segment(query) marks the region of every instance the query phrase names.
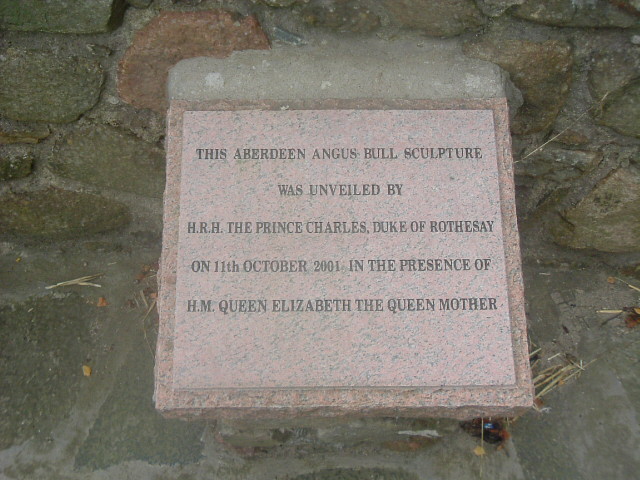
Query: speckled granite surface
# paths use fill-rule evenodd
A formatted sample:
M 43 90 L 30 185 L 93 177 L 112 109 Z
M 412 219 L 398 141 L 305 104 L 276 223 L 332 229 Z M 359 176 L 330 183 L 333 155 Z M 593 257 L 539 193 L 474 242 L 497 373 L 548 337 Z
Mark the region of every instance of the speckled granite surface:
M 281 415 L 392 414 L 463 416 L 514 412 L 531 405 L 531 395 L 505 103 L 497 100 L 452 103 L 422 102 L 329 101 L 294 105 L 283 111 L 280 104 L 194 104 L 174 102 L 170 111 L 167 184 L 160 300 L 161 327 L 156 368 L 156 406 L 167 415 L 250 416 L 276 417 Z M 455 271 L 438 271 L 410 260 L 458 259 Z M 342 195 L 311 195 L 326 184 L 347 186 Z M 340 271 L 315 272 L 315 261 L 337 260 Z M 236 261 L 238 272 L 214 273 L 215 261 Z M 335 147 L 334 155 L 357 158 L 313 159 L 314 151 Z M 278 185 L 301 185 L 302 195 L 281 195 Z M 285 222 L 289 233 L 268 233 L 272 222 Z M 227 158 L 207 159 L 204 149 L 217 149 Z M 364 271 L 351 271 L 350 260 L 363 259 Z M 389 195 L 388 184 L 402 184 L 401 195 Z M 254 269 L 298 269 L 294 272 L 258 272 Z M 208 272 L 194 272 L 203 261 L 210 261 Z M 227 222 L 244 222 L 242 234 Z M 220 233 L 213 233 L 212 222 L 220 222 Z M 397 158 L 364 158 L 377 155 Z

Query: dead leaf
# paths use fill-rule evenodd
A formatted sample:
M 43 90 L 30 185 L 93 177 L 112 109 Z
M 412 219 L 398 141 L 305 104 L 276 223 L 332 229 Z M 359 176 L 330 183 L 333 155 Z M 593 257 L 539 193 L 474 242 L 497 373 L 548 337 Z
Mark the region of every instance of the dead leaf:
M 482 456 L 486 455 L 486 452 L 482 445 L 479 445 L 474 448 L 473 453 L 477 456 Z
M 83 365 L 82 368 L 84 376 L 88 377 L 91 376 L 92 372 L 92 368 L 91 367 L 87 365 Z
M 544 405 L 544 401 L 539 397 L 535 397 L 537 398 L 534 398 L 534 403 L 535 407 L 540 408 Z
M 640 322 L 640 314 L 636 313 L 637 308 L 635 308 L 631 310 L 633 311 L 628 312 L 626 316 L 625 317 L 625 323 L 628 329 L 629 328 L 635 328 Z
M 615 284 L 617 280 L 616 279 L 615 277 L 611 277 L 611 276 L 607 278 L 607 282 L 611 284 Z
M 147 278 L 154 275 L 157 271 L 157 265 L 146 265 L 146 264 L 141 266 L 141 271 L 136 275 L 135 279 L 136 283 L 140 283 L 141 282 Z
M 96 305 L 98 307 L 104 307 L 108 306 L 108 303 L 105 297 L 99 297 L 99 298 Z
M 153 299 L 152 295 L 158 293 L 152 287 L 148 287 L 144 289 L 143 288 L 142 292 L 145 296 Z

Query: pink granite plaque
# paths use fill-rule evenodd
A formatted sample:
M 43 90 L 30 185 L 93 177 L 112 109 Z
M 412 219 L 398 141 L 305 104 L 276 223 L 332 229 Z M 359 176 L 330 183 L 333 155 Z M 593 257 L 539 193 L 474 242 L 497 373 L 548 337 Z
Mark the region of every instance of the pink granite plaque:
M 372 414 L 464 416 L 514 413 L 532 403 L 505 102 L 491 100 L 444 106 L 425 102 L 362 105 L 343 101 L 300 105 L 196 105 L 174 102 L 169 115 L 168 165 L 160 301 L 161 326 L 156 369 L 156 406 L 167 415 L 254 416 Z

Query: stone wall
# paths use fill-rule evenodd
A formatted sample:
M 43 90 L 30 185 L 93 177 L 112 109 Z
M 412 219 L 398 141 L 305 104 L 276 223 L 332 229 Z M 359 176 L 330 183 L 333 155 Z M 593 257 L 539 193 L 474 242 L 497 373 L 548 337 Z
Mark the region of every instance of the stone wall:
M 217 1 L 211 0 L 50 0 L 0 0 L 0 167 L 0 234 L 5 241 L 23 243 L 109 240 L 109 235 L 145 239 L 157 245 L 161 234 L 161 200 L 164 181 L 163 156 L 165 96 L 164 87 L 167 69 L 180 59 L 196 56 L 228 57 L 234 50 L 270 48 L 274 44 L 321 43 L 323 38 L 382 38 L 390 41 L 411 31 L 429 37 L 455 37 L 466 55 L 498 64 L 521 92 L 523 103 L 512 119 L 513 144 L 517 175 L 519 216 L 526 234 L 551 239 L 564 246 L 614 252 L 640 252 L 640 2 L 636 0 L 388 0 L 384 1 L 290 0 Z

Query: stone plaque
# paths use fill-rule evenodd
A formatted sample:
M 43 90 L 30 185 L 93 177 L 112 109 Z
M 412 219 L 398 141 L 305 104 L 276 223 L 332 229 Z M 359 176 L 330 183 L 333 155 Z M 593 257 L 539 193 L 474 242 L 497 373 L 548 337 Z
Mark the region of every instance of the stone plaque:
M 292 104 L 262 102 L 258 105 L 173 103 L 169 117 L 168 165 L 160 299 L 161 324 L 156 371 L 156 403 L 167 415 L 252 416 L 367 414 L 434 415 L 467 416 L 514 412 L 531 404 L 531 396 L 510 151 L 504 100 L 452 102 L 350 102 L 345 100 Z

